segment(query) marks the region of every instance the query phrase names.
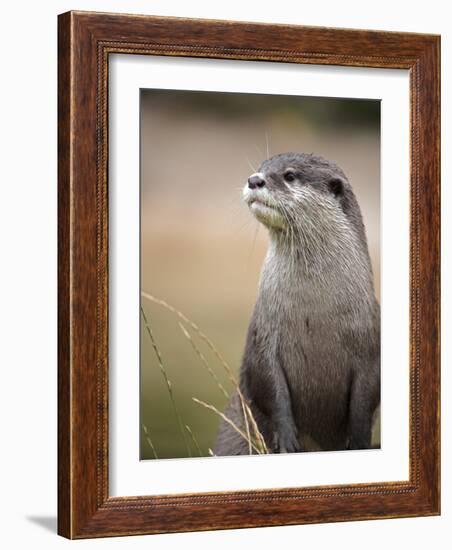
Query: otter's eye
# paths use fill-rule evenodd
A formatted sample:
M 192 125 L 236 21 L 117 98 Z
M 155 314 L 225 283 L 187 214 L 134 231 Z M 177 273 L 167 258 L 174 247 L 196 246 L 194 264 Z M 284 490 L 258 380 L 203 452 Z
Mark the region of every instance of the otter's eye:
M 291 183 L 289 182 L 293 182 L 296 178 L 295 174 L 291 171 L 286 171 L 283 176 L 285 181 Z
M 341 196 L 343 193 L 343 183 L 341 179 L 337 178 L 332 178 L 328 183 L 329 188 L 335 197 Z

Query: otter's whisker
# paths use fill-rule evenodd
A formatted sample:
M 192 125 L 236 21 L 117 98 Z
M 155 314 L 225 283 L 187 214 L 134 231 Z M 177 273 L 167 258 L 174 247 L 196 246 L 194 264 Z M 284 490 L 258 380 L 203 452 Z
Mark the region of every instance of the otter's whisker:
M 259 148 L 257 144 L 254 144 L 254 146 L 259 156 L 259 158 L 263 159 L 264 157 L 263 153 L 260 148 Z M 257 170 L 256 171 L 257 173 Z
M 268 134 L 266 130 L 265 134 L 266 142 L 267 159 L 271 158 L 270 157 L 270 153 L 269 142 Z
M 253 171 L 253 173 L 257 172 L 257 170 L 250 161 L 248 157 L 246 157 L 247 162 L 250 167 Z

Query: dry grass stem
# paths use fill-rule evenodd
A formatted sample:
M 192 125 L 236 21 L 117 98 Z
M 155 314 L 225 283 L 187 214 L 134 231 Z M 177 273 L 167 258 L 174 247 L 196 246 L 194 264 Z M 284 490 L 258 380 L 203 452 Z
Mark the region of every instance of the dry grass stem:
M 181 312 L 167 302 L 156 297 L 146 292 L 141 292 L 142 296 L 150 301 L 163 307 L 174 314 L 194 330 L 205 343 L 218 359 L 227 373 L 230 380 L 236 389 L 242 404 L 246 411 L 245 418 L 248 418 L 261 448 L 265 453 L 269 453 L 267 446 L 254 418 L 253 414 L 241 391 L 237 380 L 231 368 L 213 343 L 201 330 L 198 326 Z
M 238 426 L 223 413 L 217 409 L 217 408 L 198 399 L 193 397 L 193 401 L 212 411 L 222 418 L 226 422 L 246 441 L 250 443 L 252 447 L 258 454 L 262 454 L 261 450 L 256 446 Z
M 238 386 L 238 382 L 231 368 L 213 343 L 201 330 L 194 322 L 189 319 L 181 312 L 163 300 L 159 299 L 148 293 L 142 291 L 141 295 L 147 299 L 165 308 L 173 313 L 193 329 L 206 344 L 222 364 L 230 379 L 234 386 Z
M 150 447 L 153 453 L 155 459 L 158 459 L 158 456 L 154 446 L 148 430 L 146 426 L 147 425 L 142 424 L 143 432 L 144 430 L 146 440 Z
M 185 425 L 185 427 L 191 438 L 193 443 L 197 450 L 200 457 L 204 456 L 203 455 L 203 454 L 196 438 L 193 432 L 189 426 L 187 425 Z
M 248 416 L 245 408 L 245 404 L 243 400 L 241 400 L 241 405 L 245 424 L 247 439 L 248 441 L 249 453 L 251 456 L 252 452 L 251 437 L 249 425 Z
M 190 457 L 192 456 L 190 448 L 187 441 L 184 428 L 182 422 L 174 397 L 172 389 L 171 383 L 167 375 L 166 371 L 159 348 L 157 346 L 154 336 L 147 318 L 143 308 L 141 306 L 141 312 L 144 320 L 145 326 L 151 341 L 159 366 L 161 372 L 165 382 L 170 398 L 174 411 L 184 442 L 187 452 Z
M 243 395 L 238 388 L 238 391 L 242 404 L 244 404 L 250 421 L 257 440 L 258 440 L 259 444 L 261 446 L 263 454 L 269 454 L 270 452 L 267 446 L 264 438 L 257 425 L 257 423 L 252 412 Z
M 181 322 L 178 322 L 179 326 L 184 335 L 190 343 L 193 349 L 198 356 L 205 367 L 220 389 L 226 398 L 229 398 L 229 394 L 221 383 L 213 370 L 212 370 L 203 354 L 197 346 L 189 333 Z

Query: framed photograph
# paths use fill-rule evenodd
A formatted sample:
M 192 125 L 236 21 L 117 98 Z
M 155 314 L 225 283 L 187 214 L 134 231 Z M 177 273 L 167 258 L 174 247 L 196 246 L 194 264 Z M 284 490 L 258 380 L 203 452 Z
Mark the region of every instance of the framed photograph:
M 58 338 L 58 532 L 67 539 L 432 515 L 440 514 L 439 229 L 440 188 L 439 137 L 440 37 L 430 35 L 81 12 L 59 15 L 58 115 L 59 297 Z

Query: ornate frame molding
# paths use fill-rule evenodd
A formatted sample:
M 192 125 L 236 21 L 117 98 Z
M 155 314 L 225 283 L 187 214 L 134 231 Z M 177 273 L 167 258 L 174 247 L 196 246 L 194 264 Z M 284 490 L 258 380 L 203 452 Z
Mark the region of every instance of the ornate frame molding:
M 58 533 L 74 538 L 338 521 L 438 514 L 440 493 L 439 368 L 439 209 L 440 205 L 439 86 L 439 36 L 322 28 L 81 12 L 69 12 L 59 16 L 58 177 L 59 241 L 58 397 L 59 401 Z M 410 480 L 401 482 L 145 497 L 108 497 L 108 64 L 109 54 L 164 55 L 410 69 L 411 143 L 410 315 Z M 263 34 L 268 49 L 259 49 Z

